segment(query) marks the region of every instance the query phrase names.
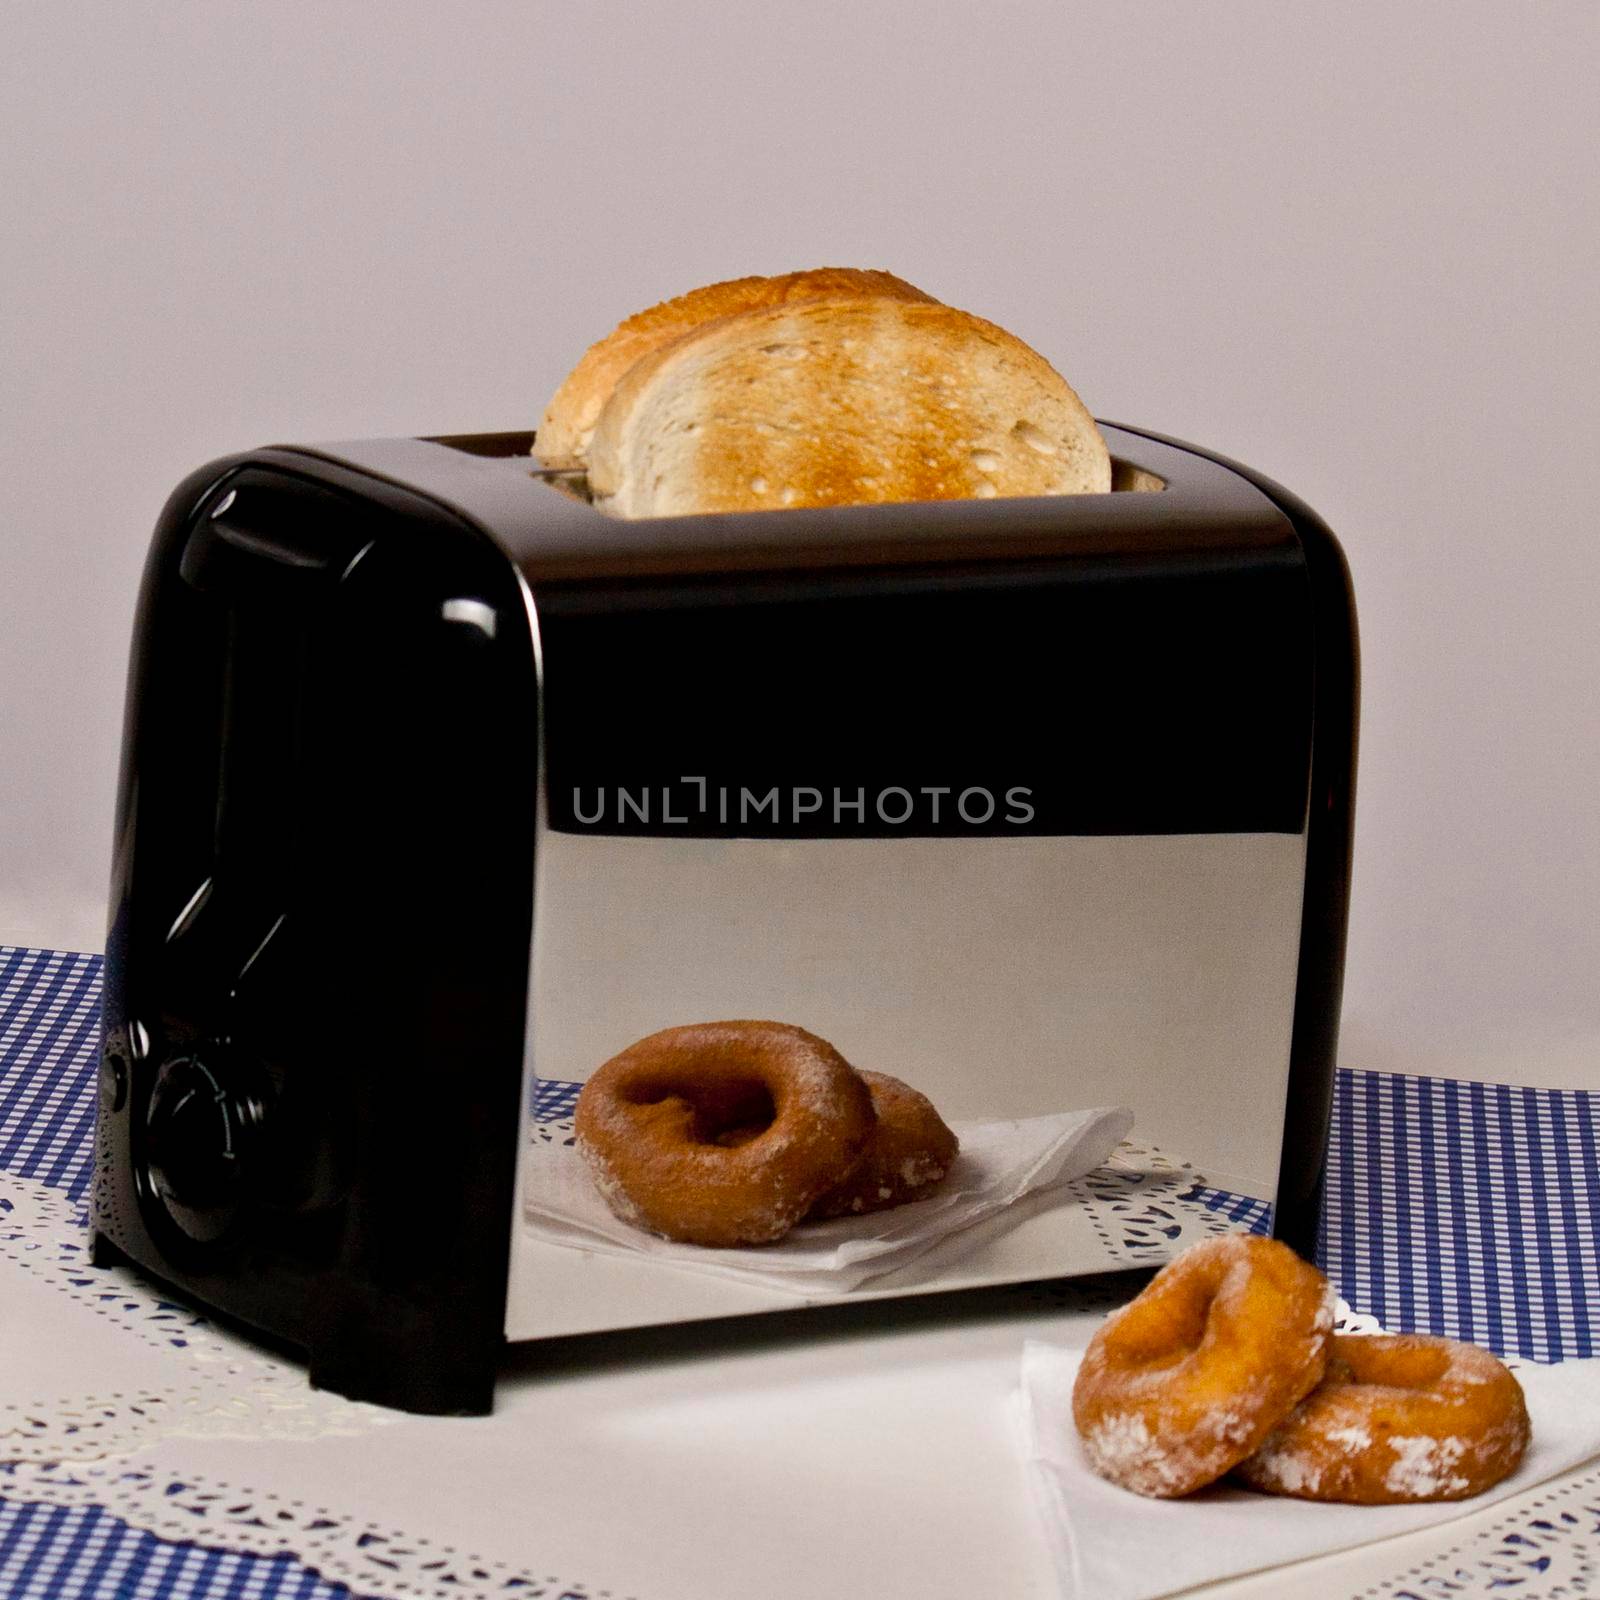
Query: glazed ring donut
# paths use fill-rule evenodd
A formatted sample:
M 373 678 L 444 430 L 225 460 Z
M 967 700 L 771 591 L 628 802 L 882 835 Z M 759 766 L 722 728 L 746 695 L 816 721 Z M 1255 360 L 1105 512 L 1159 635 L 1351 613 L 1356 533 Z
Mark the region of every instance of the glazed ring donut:
M 1088 1462 L 1098 1474 L 1135 1492 L 1154 1497 L 1179 1497 L 1216 1480 L 1252 1453 L 1323 1376 L 1334 1310 L 1334 1294 L 1322 1275 L 1281 1242 L 1232 1234 L 1198 1244 L 1162 1269 L 1136 1299 L 1112 1315 L 1090 1341 L 1075 1383 L 1072 1408 Z
M 667 1029 L 640 1040 L 598 1068 L 579 1093 L 575 1121 L 577 1144 L 605 1201 L 619 1218 L 674 1240 L 708 1246 L 769 1243 L 781 1237 L 858 1162 L 872 1132 L 874 1116 L 868 1088 L 832 1045 L 798 1027 L 769 1021 L 731 1021 Z
M 1325 1381 L 1308 1396 L 1237 1471 L 1238 1478 L 1252 1488 L 1305 1499 L 1368 1505 L 1464 1499 L 1492 1487 L 1516 1469 L 1530 1440 L 1530 1426 L 1519 1381 L 1494 1356 L 1474 1346 L 1426 1335 L 1335 1336 Z
M 929 1197 L 947 1174 L 960 1144 L 927 1097 L 893 1076 L 862 1070 L 858 1074 L 869 1089 L 876 1122 L 864 1156 L 852 1176 L 823 1195 L 809 1211 L 810 1221 L 873 1212 Z

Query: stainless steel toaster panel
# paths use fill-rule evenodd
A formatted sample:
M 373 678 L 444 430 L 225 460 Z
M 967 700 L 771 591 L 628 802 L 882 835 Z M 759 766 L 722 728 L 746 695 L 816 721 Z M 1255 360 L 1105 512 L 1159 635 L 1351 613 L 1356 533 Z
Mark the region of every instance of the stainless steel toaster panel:
M 832 1041 L 856 1066 L 889 1072 L 924 1090 L 950 1120 L 1017 1118 L 1112 1104 L 1133 1109 L 1135 1137 L 1191 1164 L 1213 1186 L 1270 1200 L 1277 1188 L 1305 867 L 1303 834 L 823 840 L 690 840 L 549 833 L 538 850 L 529 1071 L 542 1080 L 580 1081 L 631 1041 L 663 1027 L 732 1017 L 796 1022 Z M 514 1338 L 754 1309 L 747 1291 L 687 1273 L 652 1271 L 524 1245 L 514 1256 L 507 1328 Z M 1063 1233 L 1039 1227 L 962 1263 L 949 1281 L 990 1283 L 1103 1268 L 1104 1261 L 1063 1259 Z M 551 1272 L 573 1279 L 554 1294 Z

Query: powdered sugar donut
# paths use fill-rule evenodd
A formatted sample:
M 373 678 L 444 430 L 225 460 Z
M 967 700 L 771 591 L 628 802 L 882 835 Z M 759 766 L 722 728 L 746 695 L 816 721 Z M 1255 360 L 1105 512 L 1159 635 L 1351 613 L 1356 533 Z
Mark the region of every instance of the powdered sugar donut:
M 960 1143 L 927 1097 L 891 1075 L 863 1070 L 858 1073 L 870 1091 L 876 1122 L 863 1157 L 852 1176 L 823 1195 L 808 1214 L 814 1220 L 873 1212 L 929 1197 L 946 1176 Z
M 1141 1495 L 1179 1497 L 1214 1481 L 1253 1453 L 1324 1375 L 1335 1297 L 1323 1276 L 1280 1242 L 1238 1234 L 1199 1243 L 1162 1269 L 1138 1297 L 1103 1323 L 1087 1349 L 1075 1383 L 1072 1408 L 1088 1462 L 1098 1474 Z
M 869 1089 L 832 1045 L 801 1028 L 771 1021 L 728 1021 L 667 1029 L 642 1039 L 599 1067 L 580 1091 L 575 1116 L 576 1142 L 607 1205 L 619 1218 L 672 1239 L 711 1247 L 769 1243 L 784 1235 L 826 1191 L 848 1176 L 860 1159 L 875 1125 Z
M 1476 1347 L 1435 1336 L 1335 1336 L 1326 1377 L 1236 1472 L 1249 1487 L 1300 1498 L 1371 1505 L 1464 1499 L 1494 1486 L 1518 1466 L 1530 1439 L 1530 1427 L 1521 1388 L 1513 1374 L 1494 1356 Z

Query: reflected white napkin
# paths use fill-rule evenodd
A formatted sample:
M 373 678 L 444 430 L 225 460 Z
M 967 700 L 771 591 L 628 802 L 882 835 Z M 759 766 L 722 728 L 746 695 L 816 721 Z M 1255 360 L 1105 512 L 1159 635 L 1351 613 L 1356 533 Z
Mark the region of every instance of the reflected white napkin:
M 1081 1454 L 1069 1402 L 1082 1353 L 1030 1341 L 1024 1349 L 1016 1416 L 1034 1497 L 1065 1600 L 1151 1600 L 1207 1583 L 1354 1547 L 1459 1518 L 1531 1487 L 1600 1453 L 1600 1360 L 1572 1361 L 1555 1366 L 1517 1365 L 1532 1423 L 1532 1445 L 1517 1472 L 1490 1491 L 1466 1501 L 1405 1506 L 1367 1507 L 1307 1502 L 1216 1485 L 1183 1500 L 1155 1501 L 1119 1488 L 1094 1475 Z
M 664 1240 L 616 1219 L 599 1195 L 577 1150 L 571 1146 L 538 1146 L 527 1161 L 524 1182 L 524 1225 L 533 1236 L 560 1244 L 613 1255 L 646 1255 L 671 1264 L 802 1295 L 842 1292 L 905 1264 L 954 1233 L 995 1214 L 1022 1197 L 1081 1176 L 1101 1165 L 1132 1127 L 1132 1113 L 1124 1108 L 1097 1108 L 1018 1120 L 952 1124 L 962 1146 L 949 1174 L 933 1197 L 880 1212 L 800 1225 L 774 1245 L 713 1249 Z

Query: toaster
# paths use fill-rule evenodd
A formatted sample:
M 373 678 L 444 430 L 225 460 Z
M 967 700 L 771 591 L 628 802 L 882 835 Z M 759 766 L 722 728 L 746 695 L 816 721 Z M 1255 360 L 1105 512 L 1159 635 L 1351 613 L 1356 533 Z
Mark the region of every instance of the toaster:
M 796 1023 L 927 1093 L 949 1119 L 1021 1120 L 1073 1107 L 1127 1106 L 1137 1135 L 1208 1196 L 1310 1254 L 1318 1225 L 1342 977 L 1350 857 L 1357 694 L 1355 616 L 1347 568 L 1333 534 L 1300 500 L 1250 469 L 1139 428 L 1106 426 L 1115 486 L 1105 495 L 859 506 L 617 522 L 532 460 L 526 432 L 265 448 L 214 462 L 183 480 L 158 519 L 134 626 L 115 837 L 91 1228 L 96 1263 L 136 1263 L 191 1299 L 306 1356 L 313 1384 L 413 1412 L 485 1413 L 505 1343 L 779 1310 L 794 1298 L 676 1264 L 552 1242 L 527 1225 L 523 1191 L 572 1151 L 572 1099 L 591 1070 L 639 1037 L 676 1024 L 752 1016 Z M 1057 1280 L 1105 1270 L 1109 1260 L 1048 1196 L 927 1268 L 864 1287 L 882 1295 Z

